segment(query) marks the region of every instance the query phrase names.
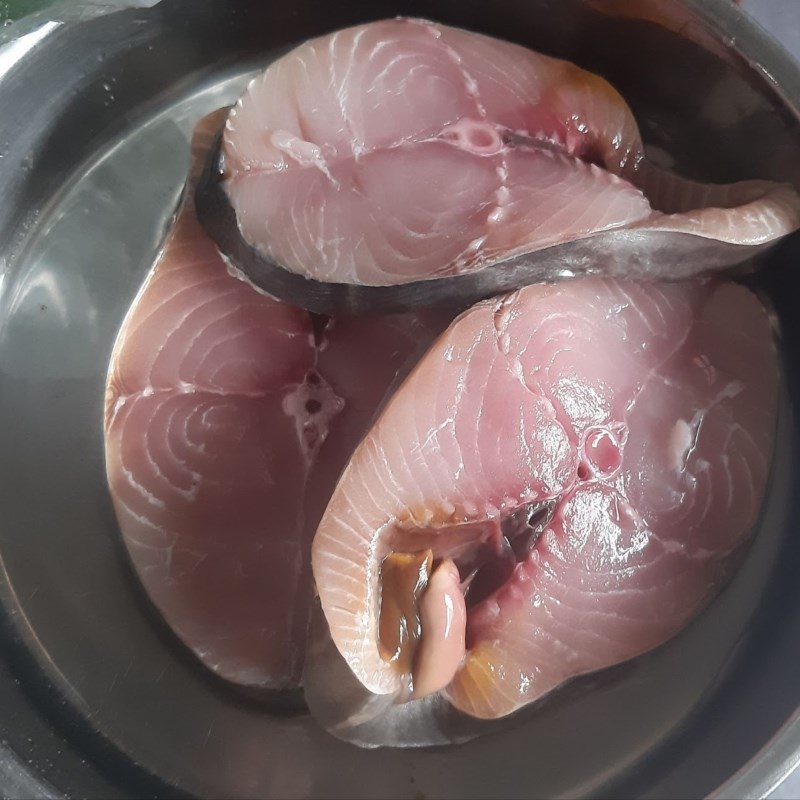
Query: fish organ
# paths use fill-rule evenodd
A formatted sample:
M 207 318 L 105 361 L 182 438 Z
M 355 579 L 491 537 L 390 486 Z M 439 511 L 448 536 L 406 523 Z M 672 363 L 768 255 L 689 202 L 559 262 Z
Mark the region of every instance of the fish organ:
M 332 640 L 365 689 L 403 702 L 439 691 L 456 709 L 477 718 L 500 718 L 539 698 L 572 677 L 625 661 L 658 646 L 682 628 L 727 580 L 755 523 L 765 491 L 773 445 L 778 377 L 777 357 L 766 312 L 754 295 L 739 285 L 696 282 L 662 285 L 589 279 L 555 285 L 531 286 L 503 298 L 480 303 L 457 319 L 404 380 L 348 463 L 317 530 L 312 549 L 313 572 Z M 424 563 L 415 583 L 407 575 Z
M 162 253 L 125 319 L 112 355 L 106 391 L 105 438 L 109 485 L 126 547 L 147 593 L 174 631 L 212 671 L 233 682 L 282 690 L 297 685 L 303 666 L 311 590 L 309 555 L 311 537 L 341 469 L 367 427 L 378 403 L 409 355 L 443 329 L 451 317 L 440 314 L 312 320 L 310 314 L 260 294 L 232 275 L 197 220 L 189 191 Z M 202 121 L 195 132 L 190 183 L 194 181 L 225 116 L 217 112 Z
M 601 78 L 572 65 L 490 37 L 414 19 L 394 19 L 357 26 L 310 41 L 279 59 L 252 81 L 228 117 L 222 147 L 223 181 L 243 238 L 263 256 L 302 276 L 325 282 L 382 286 L 457 275 L 485 268 L 505 259 L 605 233 L 601 246 L 547 261 L 548 275 L 535 274 L 536 280 L 582 269 L 616 276 L 679 277 L 740 262 L 800 226 L 800 198 L 790 186 L 752 180 L 727 186 L 703 186 L 663 172 L 647 162 L 635 120 L 621 96 Z

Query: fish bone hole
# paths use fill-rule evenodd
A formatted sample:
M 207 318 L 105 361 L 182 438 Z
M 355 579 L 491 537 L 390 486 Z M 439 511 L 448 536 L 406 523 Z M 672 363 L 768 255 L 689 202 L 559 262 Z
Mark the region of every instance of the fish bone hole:
M 579 480 L 584 481 L 588 480 L 590 476 L 590 471 L 588 466 L 585 462 L 581 462 L 578 467 L 577 474 Z
M 591 467 L 590 471 L 604 477 L 610 476 L 620 467 L 622 459 L 621 448 L 619 443 L 610 431 L 600 428 L 588 431 L 584 444 L 584 451 L 585 457 Z
M 320 401 L 316 399 L 312 398 L 307 401 L 305 405 L 306 411 L 310 414 L 317 414 L 322 409 L 322 405 Z
M 477 148 L 486 148 L 491 147 L 494 143 L 494 137 L 488 130 L 476 127 L 469 130 L 469 138 L 472 145 Z

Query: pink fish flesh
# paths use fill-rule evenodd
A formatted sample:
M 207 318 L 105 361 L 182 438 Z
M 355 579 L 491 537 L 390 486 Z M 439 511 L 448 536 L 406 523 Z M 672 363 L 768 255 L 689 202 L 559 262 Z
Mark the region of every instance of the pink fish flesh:
M 411 353 L 432 340 L 450 320 L 441 313 L 314 322 L 306 312 L 264 296 L 230 274 L 215 247 L 200 228 L 189 197 L 170 232 L 164 250 L 126 317 L 112 356 L 107 385 L 105 430 L 108 479 L 125 544 L 145 589 L 170 626 L 208 667 L 231 682 L 283 690 L 298 684 L 303 666 L 311 589 L 309 551 L 311 538 L 343 465 L 365 431 L 383 395 Z M 224 118 L 219 112 L 199 124 L 193 144 L 193 181 Z
M 764 495 L 773 446 L 778 375 L 777 358 L 767 314 L 753 294 L 740 285 L 693 282 L 661 285 L 591 279 L 527 288 L 504 298 L 480 303 L 457 319 L 404 380 L 348 463 L 315 535 L 312 552 L 314 577 L 333 642 L 358 682 L 372 695 L 399 702 L 410 700 L 416 680 L 445 687 L 435 696 L 473 718 L 500 718 L 539 698 L 572 677 L 625 661 L 658 646 L 682 628 L 727 580 L 754 526 Z M 416 553 L 431 548 L 436 563 L 456 562 L 462 583 L 450 586 L 452 602 L 460 590 L 466 604 L 465 647 L 456 661 L 439 627 L 430 635 L 443 647 L 435 674 L 400 673 L 379 653 L 377 623 L 381 601 L 380 565 L 393 552 Z
M 757 180 L 725 186 L 702 186 L 665 174 L 646 161 L 637 126 L 626 103 L 606 81 L 573 65 L 485 36 L 413 19 L 394 19 L 357 26 L 310 41 L 274 62 L 263 74 L 253 79 L 227 120 L 222 150 L 225 189 L 244 239 L 265 257 L 298 274 L 322 282 L 384 286 L 476 272 L 510 258 L 569 243 L 575 246 L 521 261 L 520 282 L 586 271 L 610 275 L 677 278 L 741 262 L 800 226 L 800 198 L 791 187 Z M 601 233 L 603 238 L 584 247 L 579 243 Z

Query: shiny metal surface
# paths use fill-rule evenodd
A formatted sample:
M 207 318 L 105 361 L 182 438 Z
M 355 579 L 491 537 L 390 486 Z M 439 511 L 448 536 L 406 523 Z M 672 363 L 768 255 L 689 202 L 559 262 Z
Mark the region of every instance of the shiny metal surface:
M 233 99 L 250 69 L 303 38 L 350 23 L 397 13 L 418 14 L 516 40 L 606 74 L 632 103 L 654 155 L 693 176 L 717 181 L 756 176 L 800 181 L 800 72 L 726 0 L 627 3 L 586 0 L 510 0 L 493 6 L 440 0 L 266 3 L 164 0 L 75 21 L 29 24 L 27 44 L 0 76 L 0 416 L 0 738 L 13 753 L 15 784 L 1 792 L 12 795 L 301 797 L 698 796 L 720 789 L 721 796 L 754 796 L 776 779 L 800 744 L 800 721 L 773 738 L 800 705 L 800 595 L 795 407 L 800 329 L 797 317 L 799 242 L 790 240 L 773 255 L 760 283 L 776 309 L 787 363 L 787 393 L 775 479 L 756 542 L 734 584 L 683 634 L 652 655 L 573 685 L 530 713 L 514 728 L 457 748 L 414 752 L 357 750 L 329 737 L 304 715 L 284 713 L 213 678 L 184 650 L 153 612 L 128 567 L 105 486 L 100 415 L 106 364 L 119 323 L 155 256 L 179 194 L 188 161 L 187 135 L 198 116 Z M 728 786 L 718 789 L 772 739 L 771 750 Z M 612 7 L 650 16 L 645 22 L 601 12 Z

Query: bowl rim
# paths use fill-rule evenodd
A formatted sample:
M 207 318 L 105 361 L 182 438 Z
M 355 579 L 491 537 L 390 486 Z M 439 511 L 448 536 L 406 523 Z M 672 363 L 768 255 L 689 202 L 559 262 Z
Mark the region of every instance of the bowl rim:
M 685 6 L 695 14 L 716 35 L 729 43 L 734 53 L 745 61 L 750 70 L 755 72 L 768 85 L 784 107 L 800 122 L 800 63 L 769 33 L 749 14 L 730 0 L 682 0 Z M 711 794 L 709 798 L 766 798 L 800 767 L 800 708 L 796 708 L 783 725 L 755 755 Z
M 748 13 L 731 0 L 677 0 L 697 18 L 715 37 L 728 44 L 733 55 L 743 60 L 747 69 L 767 85 L 783 107 L 800 122 L 800 63 Z M 800 707 L 794 710 L 773 737 L 746 763 L 709 795 L 710 798 L 766 798 L 800 767 Z M 81 6 L 87 11 L 89 17 L 116 12 L 128 8 L 157 6 L 162 0 L 106 0 L 101 5 L 94 0 L 62 0 L 43 10 L 22 18 L 3 30 L 0 45 L 12 42 L 48 19 L 56 18 L 67 24 L 77 24 L 88 17 L 81 13 Z M 34 797 L 60 798 L 64 795 L 48 781 L 27 766 L 9 746 L 0 741 L 0 789 Z

